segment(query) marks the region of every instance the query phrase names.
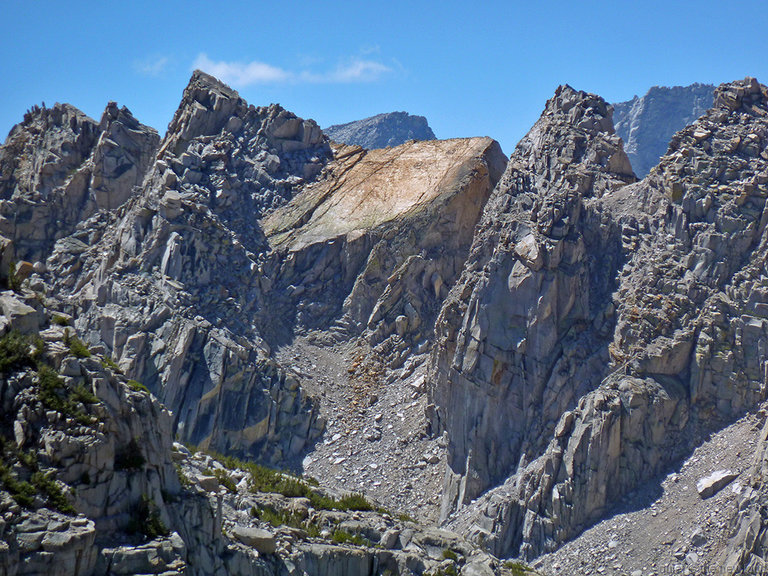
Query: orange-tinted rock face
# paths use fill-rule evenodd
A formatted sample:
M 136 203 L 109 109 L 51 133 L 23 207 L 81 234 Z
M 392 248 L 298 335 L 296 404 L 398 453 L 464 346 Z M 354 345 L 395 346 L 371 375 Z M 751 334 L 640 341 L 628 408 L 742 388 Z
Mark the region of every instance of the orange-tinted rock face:
M 462 232 L 471 231 L 494 183 L 493 172 L 502 169 L 504 160 L 496 143 L 488 137 L 437 141 L 412 142 L 396 147 L 368 151 L 358 147 L 342 146 L 336 150 L 335 159 L 327 166 L 327 177 L 298 196 L 290 203 L 267 218 L 264 223 L 265 231 L 275 245 L 298 249 L 303 246 L 360 231 L 371 230 L 396 220 L 412 218 L 435 202 L 447 203 L 455 196 L 461 196 L 460 211 L 467 214 L 440 214 L 444 218 L 452 216 Z M 475 179 L 483 182 L 482 191 L 470 190 Z M 494 163 L 490 170 L 484 164 Z M 469 172 L 474 178 L 465 179 Z
M 396 332 L 411 345 L 431 336 L 431 326 L 441 301 L 457 276 L 469 250 L 476 222 L 507 161 L 496 142 L 487 137 L 441 141 L 411 142 L 398 147 L 370 151 L 346 146 L 337 149 L 322 178 L 262 222 L 275 253 L 283 255 L 277 283 L 290 291 L 289 286 L 298 287 L 298 323 L 316 327 L 341 318 L 355 332 L 367 330 L 372 343 L 381 343 Z M 314 304 L 310 312 L 302 302 Z

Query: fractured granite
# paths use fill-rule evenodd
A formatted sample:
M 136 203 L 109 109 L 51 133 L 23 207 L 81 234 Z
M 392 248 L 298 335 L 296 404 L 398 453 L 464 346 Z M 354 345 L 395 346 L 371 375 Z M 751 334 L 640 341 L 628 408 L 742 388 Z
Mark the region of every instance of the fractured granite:
M 640 97 L 636 96 L 631 100 L 614 104 L 614 121 L 616 132 L 624 141 L 624 148 L 637 175 L 642 178 L 646 176 L 659 161 L 666 151 L 671 137 L 678 131 L 693 123 L 712 105 L 715 89 L 713 85 L 695 83 L 688 86 L 676 86 L 672 87 L 656 86 L 650 88 L 646 94 Z
M 435 135 L 429 126 L 425 117 L 411 115 L 405 112 L 390 112 L 343 124 L 326 127 L 323 131 L 331 140 L 347 145 L 360 146 L 366 149 L 374 149 L 398 146 L 410 140 L 435 140 Z
M 571 204 L 553 205 L 563 239 L 577 240 L 572 227 L 580 222 L 582 237 L 600 239 L 588 253 L 600 260 L 592 269 L 606 271 L 607 281 L 567 290 L 564 302 L 547 298 L 543 285 L 531 284 L 541 264 L 531 241 L 526 241 L 497 273 L 493 257 L 484 267 L 468 263 L 462 278 L 482 286 L 503 280 L 511 295 L 494 302 L 491 291 L 448 303 L 441 317 L 460 312 L 457 319 L 445 323 L 444 341 L 433 356 L 432 394 L 437 404 L 433 423 L 449 432 L 449 471 L 445 482 L 444 511 L 454 528 L 472 531 L 495 553 L 532 557 L 558 546 L 604 514 L 612 503 L 692 448 L 698 435 L 732 420 L 766 398 L 763 345 L 766 334 L 762 317 L 766 182 L 765 127 L 767 89 L 751 78 L 717 88 L 713 108 L 693 125 L 676 134 L 658 167 L 642 182 L 615 187 L 602 194 L 577 194 Z M 463 386 L 472 392 L 469 418 L 449 410 Z M 494 318 L 481 322 L 483 309 L 499 310 L 499 302 L 509 307 L 502 330 L 492 331 Z M 573 265 L 556 270 L 550 285 L 577 279 Z M 544 111 L 543 126 L 574 109 L 568 102 L 557 112 Z M 506 375 L 509 359 L 533 357 L 521 369 Z M 579 135 L 579 113 L 567 117 L 563 128 Z M 517 206 L 514 200 L 496 203 L 492 197 L 486 212 Z M 532 157 L 554 148 L 542 137 L 539 149 L 529 148 Z M 604 124 L 590 138 L 598 142 L 612 133 Z M 555 175 L 556 188 L 568 188 L 574 180 Z M 541 433 L 526 439 L 529 425 L 538 431 L 536 418 L 545 425 Z M 533 226 L 529 225 L 509 243 L 516 247 Z M 545 182 L 552 173 L 545 168 L 534 176 Z M 499 251 L 497 242 L 486 244 L 486 255 Z M 533 380 L 543 357 L 543 381 Z M 515 394 L 516 401 L 498 400 L 499 394 Z M 511 427 L 514 443 L 501 443 Z M 466 505 L 488 488 L 494 488 L 472 505 Z M 527 394 L 544 395 L 527 405 Z M 568 322 L 575 309 L 579 324 Z M 541 331 L 554 316 L 554 328 Z M 584 204 L 583 214 L 569 206 Z M 546 220 L 547 231 L 559 229 Z M 591 97 L 579 95 L 577 105 Z M 463 327 L 456 336 L 450 326 Z M 569 366 L 564 359 L 581 358 Z

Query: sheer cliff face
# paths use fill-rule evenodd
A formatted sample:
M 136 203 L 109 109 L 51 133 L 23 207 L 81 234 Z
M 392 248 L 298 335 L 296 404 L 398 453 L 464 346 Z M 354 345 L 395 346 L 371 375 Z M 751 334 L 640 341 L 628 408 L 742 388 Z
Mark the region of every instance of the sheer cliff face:
M 575 263 L 564 249 L 557 269 L 548 268 L 543 243 L 557 239 L 538 230 L 538 206 L 563 185 L 536 189 L 526 229 L 517 231 L 528 219 L 516 216 L 506 251 L 507 267 L 475 266 L 471 263 L 483 242 L 480 231 L 455 294 L 441 313 L 442 338 L 434 358 L 433 387 L 438 425 L 449 433 L 449 469 L 444 504 L 448 512 L 492 485 L 496 473 L 504 482 L 452 517 L 453 525 L 473 532 L 497 553 L 534 556 L 563 542 L 600 517 L 611 503 L 693 447 L 698 436 L 754 406 L 766 396 L 765 355 L 768 327 L 764 322 L 766 226 L 768 167 L 768 90 L 752 79 L 718 87 L 712 111 L 674 137 L 657 170 L 640 183 L 614 187 L 602 195 L 586 188 L 574 195 L 573 208 L 555 212 L 568 217 L 561 243 L 579 233 L 590 256 Z M 512 212 L 517 194 L 504 204 L 495 202 L 516 163 L 514 154 L 507 173 L 489 202 L 482 222 Z M 484 247 L 490 264 L 505 261 L 498 257 L 504 236 Z M 529 291 L 526 284 L 536 268 L 552 276 Z M 547 287 L 569 285 L 567 300 L 549 297 Z M 469 401 L 467 419 L 450 410 L 453 401 Z M 586 136 L 588 142 L 600 143 L 609 132 L 598 130 Z M 507 437 L 521 449 L 503 457 Z M 565 119 L 562 129 L 578 133 L 578 125 Z M 546 111 L 539 123 L 544 125 L 559 117 Z M 557 149 L 553 140 L 540 139 L 541 148 Z M 507 376 L 507 365 L 522 367 Z M 590 272 L 603 270 L 603 282 Z M 539 393 L 535 405 L 525 401 Z
M 275 297 L 292 294 L 299 324 L 321 328 L 336 319 L 351 334 L 363 333 L 375 346 L 384 342 L 412 348 L 432 336 L 432 327 L 440 304 L 457 277 L 466 258 L 476 224 L 489 195 L 504 170 L 507 160 L 496 142 L 486 137 L 440 141 L 413 142 L 391 149 L 366 151 L 358 147 L 344 147 L 336 151 L 336 159 L 327 166 L 325 179 L 312 186 L 284 208 L 273 213 L 264 224 L 281 264 L 274 274 L 276 282 Z
M 623 140 L 625 149 L 635 172 L 641 178 L 647 175 L 666 151 L 670 139 L 677 131 L 694 122 L 712 105 L 715 87 L 711 85 L 695 84 L 685 87 L 653 87 L 642 97 L 635 96 L 632 100 L 614 104 L 614 121 L 616 132 Z
M 589 224 L 601 216 L 589 206 L 598 198 L 634 180 L 629 163 L 611 126 L 610 108 L 600 98 L 562 86 L 549 102 L 540 120 L 518 146 L 483 215 L 463 274 L 447 299 L 437 324 L 438 343 L 432 366 L 432 396 L 437 409 L 432 418 L 435 431 L 449 433 L 449 470 L 443 502 L 444 516 L 508 476 L 522 462 L 540 453 L 560 414 L 599 381 L 607 363 L 606 301 L 614 278 L 605 271 L 616 268 L 621 245 L 613 229 L 593 230 Z
M 324 133 L 332 140 L 343 144 L 360 146 L 367 149 L 376 149 L 401 145 L 410 140 L 435 140 L 435 135 L 429 126 L 425 117 L 411 115 L 405 112 L 391 112 L 344 124 L 331 126 L 324 129 Z

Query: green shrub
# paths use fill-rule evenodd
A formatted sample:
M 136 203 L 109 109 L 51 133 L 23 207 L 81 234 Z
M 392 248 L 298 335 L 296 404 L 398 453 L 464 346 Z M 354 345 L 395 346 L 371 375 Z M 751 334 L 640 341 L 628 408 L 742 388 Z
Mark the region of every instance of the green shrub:
M 91 356 L 91 352 L 87 347 L 80 339 L 75 336 L 70 336 L 68 345 L 70 353 L 79 358 L 87 358 Z
M 261 508 L 251 507 L 251 516 L 269 524 L 275 527 L 284 526 L 300 527 L 302 523 L 301 519 L 297 516 L 288 512 L 281 510 L 279 511 L 269 507 Z
M 269 524 L 274 527 L 287 526 L 304 530 L 311 537 L 315 538 L 319 537 L 321 531 L 318 525 L 307 520 L 303 520 L 298 514 L 282 510 L 279 511 L 269 507 L 261 508 L 257 508 L 252 506 L 250 510 L 251 517 L 258 519 Z
M 345 496 L 338 500 L 334 498 L 311 492 L 309 498 L 314 508 L 320 509 L 346 511 L 350 510 L 361 511 L 371 511 L 376 509 L 362 494 L 356 493 Z
M 79 403 L 88 404 L 98 403 L 99 399 L 81 383 L 64 398 L 65 387 L 64 382 L 56 371 L 48 365 L 40 364 L 37 372 L 39 384 L 38 397 L 45 408 L 59 412 L 85 426 L 92 426 L 98 421 L 79 408 Z
M 437 568 L 433 571 L 428 573 L 426 572 L 423 574 L 429 574 L 429 576 L 458 576 L 458 572 L 455 565 L 450 565 L 444 569 L 442 568 Z
M 183 489 L 189 489 L 192 485 L 191 481 L 187 477 L 183 472 L 183 470 L 180 464 L 175 462 L 174 464 L 178 477 L 180 483 Z
M 374 506 L 360 493 L 354 493 L 350 495 L 345 496 L 338 501 L 334 507 L 339 510 L 369 511 L 374 510 Z
M 11 261 L 9 265 L 8 280 L 8 288 L 12 290 L 17 293 L 21 291 L 22 282 L 17 274 L 17 269 L 16 262 Z
M 229 475 L 224 470 L 218 469 L 213 472 L 213 474 L 217 479 L 220 485 L 224 486 L 230 493 L 237 493 L 236 485 Z
M 6 374 L 15 369 L 20 369 L 26 367 L 34 367 L 34 360 L 30 351 L 31 343 L 28 337 L 15 330 L 12 330 L 0 339 L 0 372 Z
M 127 532 L 144 534 L 149 539 L 153 539 L 159 536 L 167 536 L 170 532 L 161 520 L 158 508 L 154 501 L 146 495 L 142 495 L 139 501 L 134 508 L 133 515 L 127 527 Z
M 37 471 L 38 469 L 37 455 L 33 451 L 27 452 L 16 450 L 15 455 L 20 463 L 24 466 L 31 471 Z
M 199 450 L 198 446 L 194 444 L 186 442 L 181 442 L 184 447 L 188 449 L 191 454 L 196 454 Z M 232 469 L 231 467 L 225 465 L 225 467 Z M 220 460 L 219 461 L 223 463 L 223 462 L 224 461 Z M 178 436 L 177 439 L 178 441 Z
M 301 477 L 304 482 L 309 485 L 315 487 L 319 487 L 320 485 L 320 481 L 315 478 L 311 476 L 302 475 Z
M 506 561 L 503 566 L 511 572 L 513 576 L 525 576 L 531 572 L 532 572 L 532 568 L 520 562 L 514 561 Z
M 104 356 L 101 361 L 102 367 L 110 369 L 115 373 L 122 374 L 122 371 L 119 366 L 112 358 L 108 356 Z
M 33 506 L 37 491 L 28 481 L 20 481 L 14 478 L 4 482 L 4 485 L 18 505 L 26 508 L 30 508 Z
M 43 472 L 37 471 L 32 474 L 31 482 L 37 491 L 43 494 L 47 497 L 48 505 L 53 507 L 66 514 L 76 514 L 76 510 L 68 500 L 66 496 L 54 478 L 52 474 L 44 474 Z
M 59 326 L 66 327 L 70 326 L 70 322 L 69 319 L 64 316 L 58 314 L 54 314 L 52 318 L 52 323 Z
M 315 492 L 309 484 L 317 484 L 316 479 L 304 479 L 251 462 L 243 461 L 235 457 L 222 455 L 212 451 L 205 451 L 208 455 L 222 463 L 228 469 L 241 469 L 250 472 L 250 490 L 255 493 L 261 492 L 281 494 L 286 497 L 301 497 L 308 498 L 312 507 L 318 509 L 348 511 L 346 510 L 367 511 L 377 510 L 382 513 L 387 513 L 385 509 L 377 508 L 361 494 L 357 493 L 351 494 L 338 499 Z M 194 447 L 186 446 L 192 452 Z
M 20 506 L 27 508 L 32 507 L 37 496 L 45 498 L 48 506 L 67 514 L 75 514 L 75 510 L 68 500 L 52 473 L 44 473 L 39 470 L 37 456 L 34 452 L 28 452 L 20 451 L 13 445 L 0 438 L 0 479 L 0 483 L 11 495 Z M 13 472 L 10 464 L 15 460 L 31 472 L 29 481 L 19 479 Z
M 70 394 L 70 400 L 76 402 L 80 402 L 84 404 L 94 404 L 99 402 L 99 399 L 83 384 L 78 384 Z
M 127 384 L 133 391 L 138 392 L 150 393 L 147 387 L 142 383 L 132 379 L 127 381 Z
M 443 550 L 442 555 L 444 559 L 453 560 L 451 561 L 457 562 L 458 560 L 458 556 L 456 552 L 449 548 L 447 548 Z
M 32 359 L 35 363 L 39 363 L 42 359 L 43 355 L 45 351 L 45 341 L 38 335 L 34 335 L 32 338 L 32 344 L 33 350 L 31 355 Z
M 55 370 L 47 365 L 41 364 L 38 368 L 37 374 L 39 383 L 38 396 L 45 408 L 60 412 L 64 412 L 64 401 L 60 394 L 64 387 L 63 381 Z
M 312 493 L 311 489 L 297 478 L 288 475 L 255 463 L 238 462 L 250 473 L 250 487 L 253 492 L 261 492 L 278 493 L 288 497 L 305 497 L 309 498 Z M 230 459 L 225 459 L 224 465 L 229 467 L 229 464 L 233 464 Z
M 339 544 L 349 544 L 366 547 L 370 546 L 372 542 L 358 534 L 354 534 L 344 529 L 337 528 L 333 533 L 332 538 L 332 542 Z
M 118 451 L 115 457 L 114 466 L 115 470 L 139 470 L 145 465 L 146 461 L 143 455 L 136 439 L 134 437 L 128 444 Z
M 44 473 L 39 470 L 37 455 L 34 451 L 26 452 L 18 449 L 14 443 L 8 442 L 0 434 L 0 484 L 14 499 L 21 506 L 28 508 L 33 506 L 36 497 L 46 498 L 48 506 L 67 514 L 74 514 L 75 510 L 70 503 L 52 473 Z M 29 471 L 29 481 L 20 479 L 11 467 L 15 461 Z
M 37 494 L 37 489 L 29 483 L 25 481 L 21 481 L 13 475 L 9 467 L 4 462 L 0 462 L 0 483 L 16 502 L 20 506 L 27 508 L 31 507 Z

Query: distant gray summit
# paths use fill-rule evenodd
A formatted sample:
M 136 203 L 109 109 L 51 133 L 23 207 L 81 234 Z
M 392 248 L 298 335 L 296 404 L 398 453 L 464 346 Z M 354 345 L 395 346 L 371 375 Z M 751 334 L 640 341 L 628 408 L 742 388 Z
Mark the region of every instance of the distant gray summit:
M 358 145 L 368 149 L 376 149 L 391 146 L 397 146 L 411 140 L 433 140 L 437 138 L 429 126 L 426 117 L 411 115 L 405 112 L 391 112 L 377 115 L 360 120 L 344 124 L 330 126 L 322 131 L 332 140 L 349 145 Z
M 666 151 L 671 138 L 674 134 L 699 118 L 712 105 L 715 86 L 707 84 L 694 83 L 688 86 L 666 87 L 654 86 L 642 97 L 635 96 L 632 100 L 613 104 L 615 132 L 623 139 L 625 150 L 638 177 L 643 178 L 658 163 L 660 158 Z

